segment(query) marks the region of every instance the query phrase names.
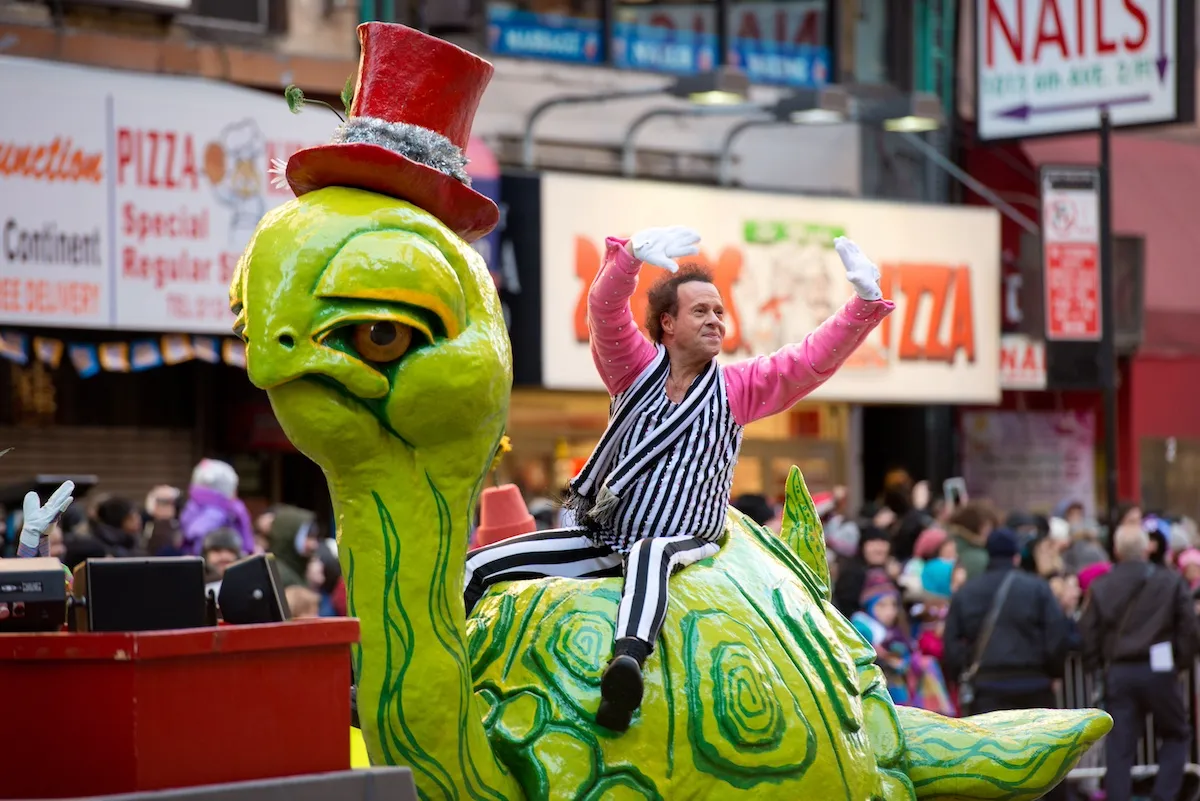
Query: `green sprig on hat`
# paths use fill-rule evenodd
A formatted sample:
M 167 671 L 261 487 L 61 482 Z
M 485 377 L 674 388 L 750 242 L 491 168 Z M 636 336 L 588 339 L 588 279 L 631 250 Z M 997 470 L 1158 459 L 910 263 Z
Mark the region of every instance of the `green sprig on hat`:
M 311 99 L 306 97 L 300 88 L 293 84 L 289 84 L 284 91 L 284 96 L 290 111 L 295 114 L 299 114 L 302 110 L 305 104 L 313 104 L 323 106 L 334 112 L 342 122 L 345 122 L 345 117 L 340 113 L 330 104 L 320 100 Z M 345 100 L 345 88 L 341 97 Z

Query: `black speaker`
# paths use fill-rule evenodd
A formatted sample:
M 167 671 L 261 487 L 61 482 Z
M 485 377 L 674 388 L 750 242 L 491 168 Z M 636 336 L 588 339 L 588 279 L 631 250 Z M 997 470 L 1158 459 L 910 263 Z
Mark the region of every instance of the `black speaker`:
M 204 560 L 199 557 L 156 557 L 152 558 L 125 558 L 89 559 L 75 568 L 73 586 L 74 626 L 77 631 L 120 632 L 199 628 L 209 625 L 205 587 Z
M 66 622 L 67 594 L 66 576 L 59 560 L 50 558 L 14 558 L 0 560 L 0 632 L 58 632 Z
M 221 617 L 227 623 L 243 625 L 281 622 L 290 618 L 289 610 L 276 564 L 272 554 L 260 554 L 244 558 L 226 568 L 221 583 L 218 600 Z

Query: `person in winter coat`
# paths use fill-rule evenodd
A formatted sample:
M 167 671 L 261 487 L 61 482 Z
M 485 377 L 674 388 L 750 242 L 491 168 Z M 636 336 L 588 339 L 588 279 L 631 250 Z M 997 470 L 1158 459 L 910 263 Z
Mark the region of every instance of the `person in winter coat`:
M 283 586 L 308 586 L 308 567 L 319 546 L 319 533 L 313 512 L 290 505 L 275 506 L 269 534 L 269 550 L 273 555 Z
M 114 496 L 105 500 L 98 506 L 91 530 L 92 536 L 101 544 L 106 555 L 117 557 L 128 557 L 140 554 L 141 516 L 134 504 L 126 499 Z
M 1061 678 L 1070 634 L 1068 622 L 1048 583 L 1036 575 L 1017 569 L 1019 554 L 1017 536 L 1008 529 L 998 529 L 990 533 L 987 543 L 988 564 L 982 574 L 970 579 L 952 598 L 944 633 L 944 674 L 953 680 L 963 675 L 972 665 L 977 642 L 983 632 L 984 624 L 1004 582 L 1010 582 L 993 630 L 986 643 L 973 684 L 975 698 L 970 710 L 971 715 L 1003 710 L 1055 707 L 1053 680 Z
M 181 550 L 186 555 L 201 555 L 204 541 L 208 534 L 220 528 L 231 528 L 241 536 L 243 553 L 255 553 L 255 544 L 249 514 L 243 502 L 237 498 L 238 477 L 233 467 L 224 462 L 204 458 L 194 469 L 188 493 L 188 499 L 180 515 L 182 534 Z
M 957 547 L 958 565 L 965 569 L 968 580 L 980 576 L 988 569 L 989 557 L 986 545 L 990 535 L 998 523 L 998 517 L 990 505 L 981 501 L 970 501 L 955 511 L 950 520 L 949 532 L 955 539 Z
M 861 532 L 857 554 L 854 558 L 842 560 L 838 566 L 838 576 L 834 586 L 832 601 L 836 609 L 849 619 L 860 608 L 860 597 L 865 585 L 868 572 L 871 568 L 888 569 L 892 562 L 890 541 L 885 531 L 872 527 L 865 527 Z

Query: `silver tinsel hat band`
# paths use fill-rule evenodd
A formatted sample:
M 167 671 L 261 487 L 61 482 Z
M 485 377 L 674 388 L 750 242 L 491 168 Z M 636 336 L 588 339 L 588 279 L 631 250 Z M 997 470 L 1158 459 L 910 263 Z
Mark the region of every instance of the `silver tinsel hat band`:
M 366 143 L 384 147 L 411 160 L 425 165 L 457 180 L 469 187 L 472 182 L 466 171 L 468 160 L 462 150 L 446 137 L 436 132 L 413 124 L 391 122 L 371 117 L 359 116 L 346 119 L 335 133 L 332 142 L 336 144 Z

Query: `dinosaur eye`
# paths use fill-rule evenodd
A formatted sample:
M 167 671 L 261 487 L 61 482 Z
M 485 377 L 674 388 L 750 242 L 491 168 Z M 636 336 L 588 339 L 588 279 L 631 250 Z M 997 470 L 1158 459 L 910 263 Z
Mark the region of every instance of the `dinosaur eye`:
M 360 356 L 369 361 L 382 364 L 393 362 L 402 357 L 410 347 L 414 331 L 410 326 L 390 321 L 377 321 L 356 325 L 353 329 L 353 343 Z

